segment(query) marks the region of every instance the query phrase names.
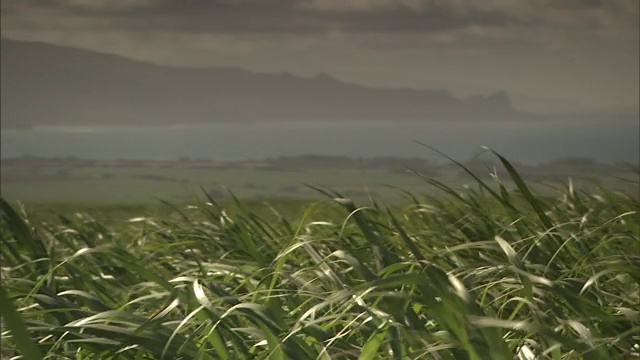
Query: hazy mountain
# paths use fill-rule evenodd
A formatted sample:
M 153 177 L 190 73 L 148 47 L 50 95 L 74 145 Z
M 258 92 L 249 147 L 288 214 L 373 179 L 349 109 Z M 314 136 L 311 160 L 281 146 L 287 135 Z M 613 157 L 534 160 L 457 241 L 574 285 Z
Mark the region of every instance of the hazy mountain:
M 556 114 L 569 113 L 584 112 L 588 110 L 586 106 L 576 101 L 549 97 L 539 97 L 517 94 L 510 94 L 513 105 L 520 110 L 532 112 L 540 114 Z
M 287 121 L 389 121 L 410 120 L 421 121 L 434 120 L 515 120 L 536 118 L 513 108 L 507 93 L 499 92 L 489 96 L 474 96 L 464 99 L 457 98 L 445 90 L 427 90 L 374 88 L 344 83 L 324 74 L 311 78 L 298 77 L 288 74 L 259 74 L 233 68 L 179 68 L 140 62 L 113 55 L 40 43 L 26 42 L 3 39 L 1 43 L 1 111 L 3 127 L 29 127 L 35 125 L 63 125 L 182 124 L 216 122 Z

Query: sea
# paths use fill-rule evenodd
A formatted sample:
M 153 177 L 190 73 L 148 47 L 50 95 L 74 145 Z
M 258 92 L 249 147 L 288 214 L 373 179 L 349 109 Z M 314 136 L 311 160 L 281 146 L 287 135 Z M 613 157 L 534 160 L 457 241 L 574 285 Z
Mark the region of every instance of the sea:
M 640 162 L 640 122 L 636 116 L 617 120 L 579 120 L 515 122 L 460 121 L 452 122 L 328 122 L 306 123 L 277 122 L 242 124 L 225 123 L 221 124 L 150 127 L 123 126 L 117 127 L 85 127 L 71 126 L 43 127 L 27 130 L 1 129 L 1 158 L 26 156 L 73 157 L 92 159 L 131 159 L 172 160 L 182 158 L 228 161 L 256 160 L 309 154 L 353 157 L 419 157 L 441 162 L 447 161 L 431 147 L 457 160 L 467 160 L 482 152 L 484 147 L 489 147 L 511 160 L 532 165 L 551 161 L 559 158 L 582 157 L 604 162 L 630 162 L 636 164 Z

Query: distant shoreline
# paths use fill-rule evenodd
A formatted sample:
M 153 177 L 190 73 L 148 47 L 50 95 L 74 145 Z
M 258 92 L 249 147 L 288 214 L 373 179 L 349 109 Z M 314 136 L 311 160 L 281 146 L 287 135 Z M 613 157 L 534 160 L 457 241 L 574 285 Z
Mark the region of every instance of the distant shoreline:
M 149 167 L 153 168 L 166 167 L 205 168 L 245 167 L 256 168 L 266 168 L 270 165 L 276 165 L 284 163 L 311 164 L 322 167 L 334 168 L 334 164 L 356 163 L 374 165 L 370 168 L 379 169 L 380 163 L 388 164 L 410 162 L 431 166 L 444 166 L 432 159 L 421 157 L 378 156 L 366 157 L 356 157 L 333 155 L 311 154 L 303 154 L 294 156 L 282 156 L 274 158 L 238 160 L 225 161 L 212 159 L 182 157 L 177 159 L 149 159 L 127 158 L 96 159 L 71 156 L 34 156 L 28 155 L 24 156 L 2 157 L 1 166 L 29 167 L 36 166 L 51 166 L 68 165 L 72 167 L 131 167 L 142 168 Z M 531 167 L 564 164 L 569 164 L 589 167 L 603 165 L 618 165 L 628 162 L 602 162 L 586 157 L 562 157 L 536 165 L 525 165 Z M 482 162 L 495 162 L 496 159 L 477 159 Z M 640 167 L 640 163 L 634 164 L 628 164 Z M 453 166 L 448 161 L 444 163 Z M 474 162 L 477 160 L 468 160 Z
M 370 125 L 427 124 L 476 124 L 480 123 L 495 124 L 499 123 L 518 124 L 524 124 L 546 122 L 554 123 L 561 122 L 600 121 L 617 122 L 640 121 L 640 113 L 591 113 L 587 114 L 575 113 L 565 113 L 561 114 L 542 115 L 540 118 L 527 120 L 517 119 L 499 119 L 495 120 L 477 119 L 450 120 L 426 119 L 378 120 L 324 120 L 318 121 L 296 120 L 263 120 L 198 122 L 179 124 L 145 123 L 137 124 L 111 124 L 107 125 L 95 124 L 87 125 L 62 123 L 50 125 L 37 125 L 15 126 L 2 124 L 1 131 L 79 132 L 124 131 L 135 131 L 151 129 L 158 130 L 186 129 L 202 127 L 237 126 L 250 126 L 254 125 L 269 126 L 293 125 L 318 126 L 329 125 L 333 126 L 340 125 L 350 126 L 357 125 Z
M 146 124 L 124 125 L 102 125 L 98 124 L 86 125 L 70 124 L 38 125 L 19 127 L 7 126 L 2 128 L 2 130 L 17 131 L 66 131 L 81 132 L 85 129 L 88 133 L 95 130 L 102 131 L 120 131 L 133 130 L 156 129 L 160 130 L 185 129 L 203 127 L 230 126 L 248 126 L 259 125 L 263 126 L 268 125 L 278 126 L 285 125 L 294 125 L 298 126 L 302 125 L 317 126 L 329 125 L 333 126 L 340 125 L 390 125 L 407 124 L 430 123 L 464 124 L 469 123 L 524 123 L 524 121 L 518 120 L 430 120 L 422 119 L 406 120 L 404 119 L 399 121 L 389 120 L 390 121 L 374 120 L 369 121 L 357 120 L 344 120 L 307 121 L 285 120 L 271 121 L 273 120 L 257 121 L 253 120 L 249 121 L 227 121 L 198 123 L 176 124 Z

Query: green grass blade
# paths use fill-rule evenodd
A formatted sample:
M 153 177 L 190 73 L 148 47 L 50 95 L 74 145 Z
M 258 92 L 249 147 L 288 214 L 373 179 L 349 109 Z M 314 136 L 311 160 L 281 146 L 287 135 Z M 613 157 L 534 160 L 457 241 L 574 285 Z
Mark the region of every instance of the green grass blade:
M 13 338 L 12 341 L 22 355 L 24 359 L 33 360 L 43 359 L 39 349 L 33 342 L 30 336 L 24 321 L 21 315 L 16 310 L 13 303 L 10 300 L 4 287 L 0 285 L 0 313 L 4 322 L 11 332 Z

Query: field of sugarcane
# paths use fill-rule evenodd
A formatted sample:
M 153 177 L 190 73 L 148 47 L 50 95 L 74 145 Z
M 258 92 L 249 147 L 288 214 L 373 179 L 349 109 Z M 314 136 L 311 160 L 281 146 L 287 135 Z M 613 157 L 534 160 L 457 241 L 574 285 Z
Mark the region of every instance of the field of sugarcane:
M 54 221 L 35 221 L 18 205 L 2 200 L 1 259 L 2 358 L 47 359 L 307 359 L 630 359 L 640 357 L 640 203 L 637 194 L 620 193 L 603 188 L 587 192 L 574 188 L 570 182 L 556 188 L 554 197 L 534 194 L 505 159 L 496 155 L 511 177 L 509 189 L 498 178 L 488 183 L 469 173 L 476 185 L 458 190 L 426 177 L 424 185 L 437 188 L 441 196 L 405 194 L 409 205 L 389 208 L 373 199 L 361 205 L 323 188 L 328 200 L 309 204 L 295 217 L 255 210 L 238 199 L 231 210 L 211 199 L 175 209 L 176 216 L 159 217 L 139 216 L 117 224 L 103 224 L 87 214 L 60 216 Z

